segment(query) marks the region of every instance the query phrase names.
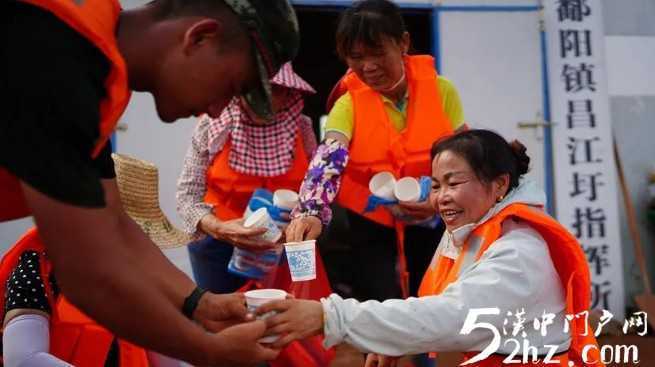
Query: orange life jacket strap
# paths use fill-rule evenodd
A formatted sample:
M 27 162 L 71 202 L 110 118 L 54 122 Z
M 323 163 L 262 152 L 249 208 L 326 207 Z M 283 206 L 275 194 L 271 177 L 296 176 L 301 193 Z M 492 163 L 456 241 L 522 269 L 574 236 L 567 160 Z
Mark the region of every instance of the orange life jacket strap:
M 288 172 L 283 175 L 271 177 L 262 177 L 245 175 L 235 171 L 229 164 L 229 157 L 231 149 L 231 141 L 228 139 L 223 148 L 213 159 L 212 163 L 206 169 L 206 190 L 204 201 L 214 206 L 213 214 L 222 220 L 229 220 L 242 217 L 253 192 L 257 189 L 262 188 L 274 191 L 278 189 L 289 189 L 295 191 L 299 190 L 309 164 L 309 160 L 305 151 L 302 135 L 297 133 L 294 158 L 292 165 Z
M 423 279 L 419 293 L 422 296 L 440 294 L 447 286 L 456 280 L 472 236 L 481 237 L 483 241 L 476 256 L 476 261 L 480 259 L 483 254 L 501 235 L 503 221 L 510 217 L 515 217 L 527 221 L 535 230 L 541 234 L 547 244 L 556 270 L 560 276 L 566 297 L 566 314 L 573 314 L 588 310 L 589 304 L 590 281 L 586 260 L 577 240 L 556 221 L 544 213 L 523 204 L 511 204 L 496 214 L 493 218 L 474 229 L 469 238 L 465 243 L 462 252 L 455 262 L 442 256 L 433 260 Z M 591 332 L 584 336 L 585 320 L 575 318 L 569 322 L 571 333 L 571 343 L 564 367 L 568 367 L 568 359 L 579 364 L 582 360 L 581 352 L 584 345 L 597 345 L 596 339 Z M 497 356 L 473 365 L 482 367 L 503 365 Z M 600 361 L 598 348 L 590 348 L 589 353 L 590 359 Z M 590 364 L 584 364 L 590 366 L 603 366 L 602 362 Z

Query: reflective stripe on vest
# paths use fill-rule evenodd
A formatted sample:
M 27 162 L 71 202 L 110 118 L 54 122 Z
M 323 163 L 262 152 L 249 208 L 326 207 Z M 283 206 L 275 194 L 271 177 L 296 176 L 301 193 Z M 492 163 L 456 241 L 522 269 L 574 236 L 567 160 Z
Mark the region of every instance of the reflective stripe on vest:
M 263 188 L 273 191 L 280 189 L 287 189 L 298 192 L 309 164 L 301 134 L 297 134 L 294 155 L 294 162 L 288 172 L 282 176 L 270 177 L 261 177 L 241 174 L 235 171 L 229 164 L 229 157 L 231 145 L 231 140 L 227 141 L 221 152 L 216 155 L 206 174 L 206 184 L 207 190 L 204 199 L 206 203 L 214 205 L 214 213 L 220 220 L 228 220 L 242 217 L 252 193 L 259 188 Z
M 406 56 L 404 60 L 408 84 L 409 102 L 407 109 L 407 127 L 400 133 L 392 125 L 386 112 L 381 95 L 369 87 L 352 72 L 343 79 L 352 98 L 354 113 L 353 135 L 349 146 L 349 161 L 343 176 L 342 186 L 336 200 L 339 204 L 383 225 L 393 226 L 393 217 L 382 207 L 370 213 L 362 213 L 369 195 L 368 182 L 374 174 L 383 171 L 392 172 L 396 177 L 430 175 L 430 149 L 435 140 L 453 133 L 451 122 L 444 112 L 441 96 L 437 86 L 437 73 L 434 67 L 434 59 L 430 56 Z
M 494 216 L 474 229 L 462 247 L 462 251 L 456 260 L 441 256 L 435 255 L 422 280 L 419 290 L 419 296 L 438 295 L 450 284 L 458 279 L 466 268 L 479 260 L 486 250 L 501 236 L 502 224 L 506 219 L 513 217 L 526 222 L 543 237 L 547 244 L 555 268 L 559 276 L 566 294 L 566 313 L 571 315 L 589 310 L 591 297 L 591 279 L 585 255 L 577 239 L 555 220 L 538 209 L 522 204 L 511 204 Z M 581 357 L 582 348 L 587 345 L 598 345 L 592 333 L 583 336 L 586 326 L 584 320 L 575 318 L 569 322 L 571 335 L 571 344 L 566 358 L 559 358 L 561 367 L 568 367 L 568 360 L 573 361 L 576 366 L 604 366 L 600 362 L 596 364 L 584 364 Z M 506 357 L 494 355 L 483 361 L 470 365 L 475 367 L 498 366 L 503 365 L 502 360 Z M 590 360 L 600 361 L 597 348 L 589 350 Z M 471 357 L 477 353 L 465 353 L 466 357 Z M 538 366 L 541 364 L 525 364 L 531 366 Z
M 129 100 L 130 94 L 128 86 L 127 69 L 125 61 L 119 52 L 115 35 L 115 29 L 121 9 L 118 0 L 20 0 L 44 9 L 52 13 L 88 40 L 105 55 L 111 65 L 109 72 L 105 81 L 106 96 L 101 102 L 99 108 L 99 136 L 90 155 L 95 158 L 106 144 L 112 133 Z M 17 178 L 0 167 L 0 221 L 16 219 L 30 214 L 23 196 Z
M 52 311 L 49 321 L 50 335 L 50 354 L 76 366 L 103 367 L 114 337 L 110 332 L 86 316 L 61 295 L 55 299 L 49 282 L 52 264 L 40 255 L 40 273 Z M 34 251 L 41 253 L 45 252 L 45 247 L 35 227 L 25 233 L 10 249 L 3 257 L 0 263 L 0 284 L 4 285 L 19 262 L 20 255 L 26 251 Z M 145 350 L 119 339 L 120 367 L 148 367 L 148 362 Z M 6 287 L 2 286 L 0 290 L 0 302 L 4 306 Z

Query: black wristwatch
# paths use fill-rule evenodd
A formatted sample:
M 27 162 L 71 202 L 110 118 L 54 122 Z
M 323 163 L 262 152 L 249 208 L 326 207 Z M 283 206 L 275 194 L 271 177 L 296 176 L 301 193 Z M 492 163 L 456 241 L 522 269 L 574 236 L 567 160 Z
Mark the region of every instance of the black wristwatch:
M 202 296 L 207 290 L 197 286 L 196 287 L 189 296 L 185 298 L 182 308 L 183 314 L 190 319 L 193 320 L 193 314 L 198 305 L 199 301 Z

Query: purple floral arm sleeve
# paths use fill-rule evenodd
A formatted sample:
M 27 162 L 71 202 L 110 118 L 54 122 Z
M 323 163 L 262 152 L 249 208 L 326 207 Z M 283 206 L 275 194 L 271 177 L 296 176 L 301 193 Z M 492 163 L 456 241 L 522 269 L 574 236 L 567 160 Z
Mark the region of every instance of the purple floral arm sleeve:
M 332 215 L 330 205 L 337 195 L 340 186 L 342 174 L 346 166 L 348 159 L 348 146 L 335 139 L 326 139 L 323 143 L 319 145 L 310 163 L 299 193 L 299 205 L 291 212 L 291 217 L 295 218 L 309 216 L 315 216 L 320 218 L 322 223 L 326 225 L 330 222 Z

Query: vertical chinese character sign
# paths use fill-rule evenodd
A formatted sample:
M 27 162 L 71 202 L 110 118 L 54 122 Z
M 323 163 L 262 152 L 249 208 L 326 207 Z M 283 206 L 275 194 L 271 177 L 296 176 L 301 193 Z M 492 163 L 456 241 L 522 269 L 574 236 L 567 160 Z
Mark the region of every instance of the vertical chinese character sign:
M 592 308 L 609 310 L 617 317 L 624 318 L 624 290 L 619 227 L 616 176 L 607 86 L 607 73 L 605 61 L 602 0 L 544 0 L 544 18 L 548 41 L 547 45 L 552 129 L 556 217 L 578 238 L 587 256 L 592 278 Z

